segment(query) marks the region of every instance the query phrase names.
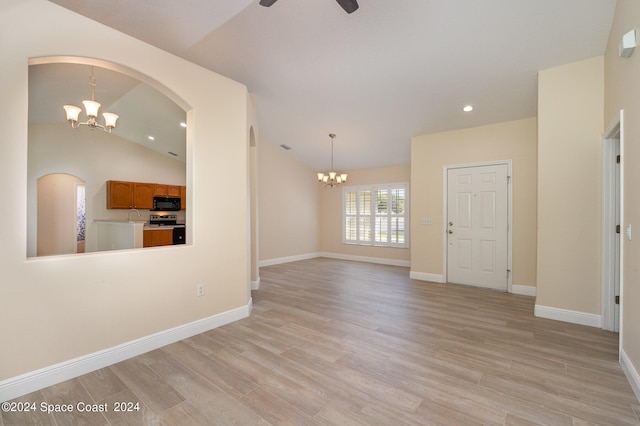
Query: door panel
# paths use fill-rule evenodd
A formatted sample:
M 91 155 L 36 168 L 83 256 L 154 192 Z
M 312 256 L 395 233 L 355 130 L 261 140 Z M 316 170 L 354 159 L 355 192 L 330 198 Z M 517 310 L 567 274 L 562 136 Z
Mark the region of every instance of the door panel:
M 448 213 L 447 242 L 447 276 L 449 282 L 479 286 L 503 290 L 507 291 L 508 247 L 508 166 L 504 164 L 497 165 L 450 169 L 447 176 L 447 209 Z
M 496 272 L 496 245 L 495 241 L 481 240 L 479 243 L 479 267 L 481 271 L 486 272 Z

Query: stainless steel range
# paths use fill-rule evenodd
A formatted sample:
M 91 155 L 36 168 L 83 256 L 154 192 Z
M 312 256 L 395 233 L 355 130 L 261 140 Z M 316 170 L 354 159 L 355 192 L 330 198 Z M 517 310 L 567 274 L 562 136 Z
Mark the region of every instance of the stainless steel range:
M 177 223 L 177 215 L 172 214 L 164 215 L 159 215 L 152 214 L 150 217 L 149 224 L 152 225 L 159 225 L 163 226 L 172 225 L 176 225 Z
M 173 214 L 157 215 L 151 214 L 149 221 L 150 226 L 167 227 L 172 228 L 173 232 L 173 245 L 181 244 L 185 244 L 185 224 L 177 224 L 177 215 Z

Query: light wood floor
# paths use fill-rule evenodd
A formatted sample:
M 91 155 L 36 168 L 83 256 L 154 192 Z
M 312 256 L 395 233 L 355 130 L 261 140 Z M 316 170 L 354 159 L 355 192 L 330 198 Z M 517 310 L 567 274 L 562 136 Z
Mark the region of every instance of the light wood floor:
M 0 425 L 143 424 L 189 425 L 235 424 L 240 425 L 424 425 L 431 424 L 454 425 L 639 425 L 640 406 L 618 364 L 618 335 L 597 329 L 533 317 L 534 298 L 462 286 L 410 281 L 408 268 L 325 259 L 321 258 L 261 268 L 261 289 L 253 292 L 253 311 L 251 317 L 18 399 L 52 404 L 107 403 L 110 411 L 96 414 L 16 415 L 2 414 Z M 140 412 L 112 413 L 115 401 L 139 403 Z

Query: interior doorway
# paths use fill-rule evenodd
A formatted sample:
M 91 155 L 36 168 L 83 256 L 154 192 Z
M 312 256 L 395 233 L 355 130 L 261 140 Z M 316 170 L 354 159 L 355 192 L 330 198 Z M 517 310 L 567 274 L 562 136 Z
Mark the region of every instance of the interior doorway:
M 446 167 L 445 185 L 446 203 L 446 230 L 446 260 L 447 282 L 471 285 L 505 291 L 510 291 L 511 287 L 510 199 L 510 163 L 500 163 L 453 166 Z
M 622 238 L 624 232 L 623 225 L 623 175 L 622 171 L 624 162 L 623 149 L 623 112 L 621 111 L 619 116 L 610 126 L 603 141 L 602 170 L 603 170 L 602 183 L 603 193 L 602 200 L 602 238 L 603 242 L 602 249 L 602 328 L 610 331 L 619 332 L 621 324 L 621 306 L 620 301 L 622 294 Z
M 85 251 L 84 245 L 86 225 L 85 196 L 85 182 L 75 176 L 63 173 L 55 173 L 40 177 L 37 181 L 37 256 L 81 253 Z

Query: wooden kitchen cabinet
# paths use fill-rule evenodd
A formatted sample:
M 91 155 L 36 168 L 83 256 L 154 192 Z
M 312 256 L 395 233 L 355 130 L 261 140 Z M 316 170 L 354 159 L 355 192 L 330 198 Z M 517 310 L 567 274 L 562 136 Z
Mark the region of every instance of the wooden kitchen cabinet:
M 186 210 L 186 186 L 180 186 L 180 190 L 181 206 L 181 210 Z
M 142 183 L 134 182 L 133 196 L 134 204 L 134 208 L 139 209 L 153 209 L 153 196 L 155 188 L 155 184 L 149 183 Z
M 132 208 L 133 200 L 133 182 L 117 181 L 107 181 L 106 190 L 107 188 L 107 209 L 127 209 Z
M 159 184 L 155 184 L 155 188 L 154 193 L 155 196 L 180 197 L 181 195 L 181 187 L 176 185 Z
M 173 245 L 173 229 L 153 229 L 151 230 L 143 230 L 143 247 L 152 247 L 168 245 Z
M 155 189 L 155 184 L 151 183 L 147 183 L 120 181 L 107 181 L 107 209 L 129 209 L 133 208 L 140 209 L 153 209 L 153 197 Z

